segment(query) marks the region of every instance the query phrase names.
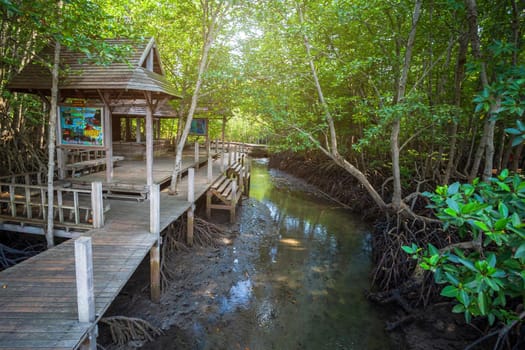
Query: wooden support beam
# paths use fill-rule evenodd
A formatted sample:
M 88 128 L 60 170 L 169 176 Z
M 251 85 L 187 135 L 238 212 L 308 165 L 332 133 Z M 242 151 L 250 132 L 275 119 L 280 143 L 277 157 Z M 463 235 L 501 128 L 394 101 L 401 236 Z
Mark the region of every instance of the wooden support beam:
M 221 169 L 220 167 L 221 172 L 224 172 L 225 170 L 226 164 L 225 153 L 223 152 L 221 156 Z
M 95 306 L 93 278 L 93 259 L 91 237 L 79 237 L 75 242 L 75 266 L 76 276 L 77 296 L 78 318 L 79 322 L 84 323 L 95 323 Z M 96 341 L 97 333 L 97 329 L 95 324 L 88 333 L 86 341 L 82 344 L 81 349 L 97 350 L 97 345 Z
M 102 182 L 93 182 L 91 185 L 91 202 L 92 212 L 93 228 L 102 228 L 104 224 L 104 208 L 103 199 Z
M 230 214 L 230 223 L 236 222 L 235 221 L 236 211 L 236 207 L 237 189 L 237 183 L 234 179 L 234 181 L 232 181 L 232 200 Z
M 228 142 L 228 166 L 231 166 L 232 164 L 232 158 L 233 156 L 232 151 L 232 147 L 231 142 Z
M 140 143 L 141 141 L 141 118 L 136 117 L 136 143 Z
M 146 131 L 145 129 L 146 137 L 146 165 L 147 185 L 150 186 L 153 184 L 153 108 L 151 98 L 151 92 L 146 92 L 148 104 L 146 108 Z
M 112 132 L 112 125 L 110 103 L 111 103 L 109 93 L 102 94 L 99 92 L 101 96 L 104 103 L 103 113 L 104 139 L 104 145 L 106 153 L 106 182 L 111 182 L 113 177 L 113 163 L 112 159 L 113 155 Z
M 197 140 L 194 145 L 194 149 L 195 167 L 197 169 L 199 169 L 199 143 Z
M 207 183 L 211 183 L 212 181 L 213 174 L 212 171 L 212 160 L 211 153 L 208 153 L 207 168 Z
M 193 245 L 194 225 L 194 213 L 195 203 L 194 205 L 195 197 L 194 189 L 195 181 L 195 168 L 188 168 L 188 202 L 190 203 L 190 207 L 187 212 L 187 245 Z
M 160 302 L 161 293 L 160 268 L 160 188 L 159 184 L 153 184 L 150 187 L 149 201 L 150 199 L 150 233 L 156 236 L 157 238 L 156 242 L 150 250 L 150 284 L 151 298 L 153 302 L 158 303 Z
M 150 233 L 158 236 L 160 233 L 160 185 L 155 183 L 150 186 L 150 196 L 149 194 L 150 202 Z

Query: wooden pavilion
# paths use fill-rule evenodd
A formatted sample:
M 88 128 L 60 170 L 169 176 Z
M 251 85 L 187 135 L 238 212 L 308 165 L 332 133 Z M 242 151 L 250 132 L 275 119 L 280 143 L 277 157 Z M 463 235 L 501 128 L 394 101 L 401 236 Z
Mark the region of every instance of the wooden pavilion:
M 104 160 L 106 167 L 106 182 L 111 183 L 113 179 L 113 139 L 114 133 L 112 129 L 118 125 L 113 117 L 116 112 L 121 114 L 126 111 L 140 111 L 145 119 L 145 149 L 147 186 L 153 185 L 154 117 L 166 116 L 166 109 L 170 117 L 174 117 L 173 110 L 169 108 L 168 101 L 180 98 L 175 87 L 166 78 L 155 40 L 152 38 L 148 41 L 133 42 L 127 39 L 107 40 L 108 45 L 124 45 L 130 48 L 127 62 L 113 62 L 107 65 L 99 65 L 86 60 L 85 54 L 65 49 L 61 51 L 61 68 L 64 73 L 59 82 L 59 99 L 61 115 L 59 121 L 57 143 L 57 159 L 59 176 L 63 178 L 67 168 L 67 153 L 71 150 L 104 150 Z M 11 91 L 37 94 L 47 100 L 51 90 L 51 74 L 49 70 L 36 62 L 31 62 L 7 85 Z M 86 128 L 91 128 L 88 121 L 95 120 L 93 129 L 80 131 L 81 136 L 71 140 L 67 124 L 72 113 Z M 52 58 L 52 48 L 48 47 L 40 56 Z M 82 107 L 88 111 L 83 117 L 73 113 L 83 113 Z M 101 116 L 97 122 L 98 112 Z

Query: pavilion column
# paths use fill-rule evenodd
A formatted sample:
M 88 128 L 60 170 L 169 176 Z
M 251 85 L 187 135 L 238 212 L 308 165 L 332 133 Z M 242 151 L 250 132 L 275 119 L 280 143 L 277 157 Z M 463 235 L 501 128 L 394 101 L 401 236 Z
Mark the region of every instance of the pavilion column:
M 131 139 L 131 119 L 129 118 L 125 118 L 125 140 L 123 141 L 129 142 Z
M 113 162 L 112 160 L 113 156 L 112 133 L 112 129 L 111 112 L 109 104 L 110 98 L 108 94 L 104 94 L 104 98 L 103 99 L 105 107 L 103 110 L 104 112 L 104 140 L 106 155 L 106 182 L 111 182 L 113 177 Z
M 141 118 L 136 117 L 136 143 L 140 143 L 141 141 Z
M 146 125 L 145 129 L 146 143 L 146 165 L 147 185 L 150 186 L 153 184 L 153 109 L 151 97 L 151 93 L 147 92 L 146 95 L 147 104 L 146 111 Z

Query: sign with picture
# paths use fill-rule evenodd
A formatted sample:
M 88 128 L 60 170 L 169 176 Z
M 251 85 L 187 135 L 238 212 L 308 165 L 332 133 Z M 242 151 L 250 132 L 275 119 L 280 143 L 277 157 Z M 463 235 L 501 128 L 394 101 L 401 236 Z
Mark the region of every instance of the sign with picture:
M 95 146 L 104 146 L 103 123 L 102 117 L 103 113 L 102 107 L 60 106 L 59 111 L 59 140 L 62 145 Z
M 203 119 L 197 118 L 199 119 L 192 119 L 190 130 L 190 133 L 194 135 L 205 136 L 207 135 L 207 119 Z

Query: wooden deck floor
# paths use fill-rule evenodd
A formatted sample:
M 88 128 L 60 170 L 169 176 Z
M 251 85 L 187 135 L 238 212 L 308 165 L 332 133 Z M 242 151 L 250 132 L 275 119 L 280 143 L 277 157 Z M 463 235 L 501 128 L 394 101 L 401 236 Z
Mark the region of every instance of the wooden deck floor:
M 77 312 L 74 248 L 74 240 L 69 240 L 57 246 L 0 273 L 0 349 L 75 349 L 80 345 L 89 330 L 90 325 L 79 323 Z M 156 238 L 149 232 L 149 201 L 142 202 L 110 200 L 111 210 L 106 213 L 105 224 L 103 229 L 89 231 L 83 235 L 92 237 L 96 315 L 96 323 L 100 319 L 154 244 Z M 187 183 L 184 178 L 179 188 L 179 194 L 173 197 L 162 191 L 160 201 L 161 219 L 160 228 L 162 230 L 188 210 L 190 204 L 187 200 Z M 196 171 L 195 184 L 195 199 L 203 195 L 208 188 L 206 166 Z M 220 161 L 214 161 L 213 166 L 213 178 L 219 177 L 220 169 Z

